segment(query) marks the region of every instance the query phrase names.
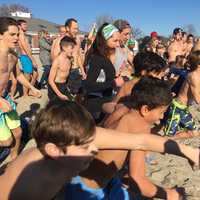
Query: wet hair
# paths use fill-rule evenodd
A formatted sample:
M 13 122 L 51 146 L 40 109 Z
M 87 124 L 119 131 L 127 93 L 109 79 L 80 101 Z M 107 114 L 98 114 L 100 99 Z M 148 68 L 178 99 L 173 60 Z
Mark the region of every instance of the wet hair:
M 8 27 L 11 26 L 16 26 L 17 28 L 17 21 L 15 19 L 8 17 L 0 17 L 0 34 L 4 34 L 4 32 L 8 31 Z
M 134 56 L 133 64 L 135 71 L 135 75 L 137 76 L 141 76 L 141 73 L 144 69 L 147 73 L 151 72 L 161 73 L 164 69 L 165 71 L 166 66 L 167 66 L 166 62 L 162 57 L 155 53 L 151 52 L 141 52 L 137 54 L 136 54 L 135 58 Z
M 110 23 L 104 23 L 98 30 L 96 36 L 96 37 L 91 47 L 86 55 L 86 57 L 85 61 L 84 66 L 87 66 L 88 63 L 90 58 L 91 58 L 91 56 L 95 55 L 99 55 L 107 58 L 109 55 L 110 48 L 107 45 L 106 40 L 103 35 L 102 32 L 103 28 L 109 24 Z
M 68 18 L 70 19 L 67 19 L 65 23 L 65 27 L 70 27 L 72 23 L 73 22 L 77 23 L 77 20 L 73 18 Z
M 184 30 L 182 33 L 182 36 L 186 36 L 185 35 L 187 36 L 187 34 Z
M 188 40 L 190 37 L 194 38 L 194 35 L 193 34 L 189 34 L 187 37 Z
M 69 45 L 73 46 L 76 45 L 76 41 L 72 38 L 68 36 L 65 36 L 61 39 L 60 43 L 60 47 L 62 51 L 64 46 L 69 46 Z
M 178 33 L 182 33 L 184 31 L 180 28 L 175 28 L 173 31 L 173 35 L 177 35 Z
M 190 53 L 187 59 L 187 64 L 186 62 L 187 66 L 188 68 L 189 66 L 190 71 L 194 71 L 195 70 L 199 67 L 200 63 L 200 50 L 196 50 L 198 51 L 194 51 Z
M 72 145 L 81 145 L 87 143 L 90 138 L 95 134 L 95 124 L 93 119 L 89 113 L 85 108 L 78 104 L 74 102 L 68 101 L 64 101 L 58 99 L 50 101 L 45 108 L 41 110 L 39 114 L 37 115 L 32 127 L 31 133 L 33 137 L 36 141 L 37 147 L 43 155 L 46 155 L 44 148 L 47 143 L 52 143 L 63 150 L 64 154 L 67 146 Z
M 113 23 L 114 26 L 118 28 L 119 32 L 121 32 L 125 29 L 127 28 L 131 28 L 130 24 L 125 20 L 119 19 L 117 20 Z
M 131 92 L 128 103 L 128 107 L 138 110 L 141 109 L 142 106 L 147 105 L 150 110 L 157 108 L 161 106 L 166 106 L 170 104 L 172 100 L 172 96 L 170 86 L 167 82 L 154 77 L 148 76 L 144 76 L 136 83 Z
M 18 20 L 17 23 L 19 26 L 24 23 L 27 23 L 27 21 L 23 20 Z

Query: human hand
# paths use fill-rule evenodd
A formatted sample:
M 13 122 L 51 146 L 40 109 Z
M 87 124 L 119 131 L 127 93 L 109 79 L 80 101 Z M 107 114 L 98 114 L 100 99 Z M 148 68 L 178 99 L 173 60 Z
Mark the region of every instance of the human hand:
M 180 188 L 173 189 L 169 189 L 165 190 L 167 191 L 167 200 L 184 200 L 186 196 L 185 191 L 185 189 L 180 187 Z
M 6 99 L 2 98 L 0 98 L 0 110 L 4 112 L 4 113 L 8 112 L 12 110 L 12 106 L 10 104 Z
M 63 95 L 59 95 L 59 98 L 62 100 L 69 100 L 67 96 L 62 94 Z
M 40 90 L 39 90 L 34 87 L 32 87 L 31 90 L 31 95 L 36 97 L 39 98 L 43 95 L 42 94 Z
M 121 87 L 124 83 L 124 81 L 122 77 L 120 76 L 116 78 L 115 77 L 115 82 L 117 87 Z
M 87 74 L 84 72 L 82 72 L 82 80 L 85 80 L 87 78 Z

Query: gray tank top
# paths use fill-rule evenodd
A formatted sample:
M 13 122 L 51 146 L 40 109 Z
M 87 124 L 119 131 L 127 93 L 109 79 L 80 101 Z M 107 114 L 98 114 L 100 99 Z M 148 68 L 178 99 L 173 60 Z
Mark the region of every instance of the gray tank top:
M 126 63 L 128 59 L 128 52 L 124 52 L 121 48 L 117 48 L 115 54 L 115 61 L 114 65 L 116 72 L 119 72 L 120 68 L 124 66 Z

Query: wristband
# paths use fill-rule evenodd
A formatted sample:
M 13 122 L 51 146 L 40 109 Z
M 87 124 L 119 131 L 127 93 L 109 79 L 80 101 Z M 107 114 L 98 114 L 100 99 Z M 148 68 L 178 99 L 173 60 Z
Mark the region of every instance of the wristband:
M 156 190 L 156 194 L 151 198 L 158 198 L 163 199 L 167 199 L 167 193 L 162 187 L 156 186 L 157 192 Z
M 170 139 L 166 141 L 164 145 L 164 153 L 167 153 L 172 154 L 186 158 L 190 164 L 191 165 L 192 165 L 193 167 L 194 163 L 192 160 L 182 153 L 177 143 L 177 142 L 174 141 Z
M 181 187 L 175 187 L 175 189 L 180 196 L 184 197 L 188 196 L 186 194 L 185 188 Z

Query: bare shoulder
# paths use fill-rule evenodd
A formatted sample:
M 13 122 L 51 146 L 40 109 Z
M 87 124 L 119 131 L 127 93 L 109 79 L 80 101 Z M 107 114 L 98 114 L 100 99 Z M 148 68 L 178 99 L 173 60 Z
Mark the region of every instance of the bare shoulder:
M 60 55 L 56 56 L 57 57 L 53 60 L 52 67 L 54 68 L 58 66 L 61 60 Z
M 190 86 L 194 86 L 192 87 L 196 86 L 194 87 L 198 86 L 199 87 L 200 80 L 199 79 L 199 74 L 195 73 L 196 72 L 192 72 L 188 74 L 190 75 L 187 76 L 187 81 L 189 85 Z

